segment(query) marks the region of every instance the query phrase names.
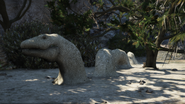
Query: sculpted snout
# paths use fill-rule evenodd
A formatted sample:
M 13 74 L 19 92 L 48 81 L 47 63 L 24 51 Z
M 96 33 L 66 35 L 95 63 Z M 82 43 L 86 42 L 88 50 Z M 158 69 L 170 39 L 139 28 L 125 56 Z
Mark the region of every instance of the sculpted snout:
M 21 41 L 20 47 L 22 48 L 22 52 L 23 54 L 32 56 L 37 57 L 43 58 L 49 61 L 56 61 L 58 56 L 59 51 L 58 46 L 54 44 L 54 41 L 52 41 L 52 38 L 46 35 L 39 35 L 39 36 L 31 38 L 32 39 L 28 39 L 22 42 Z
M 39 39 L 30 38 L 32 39 L 28 39 L 22 42 L 21 41 L 20 47 L 24 49 L 32 49 L 30 48 L 39 49 L 46 49 L 50 47 L 48 43 L 42 40 L 37 40 Z

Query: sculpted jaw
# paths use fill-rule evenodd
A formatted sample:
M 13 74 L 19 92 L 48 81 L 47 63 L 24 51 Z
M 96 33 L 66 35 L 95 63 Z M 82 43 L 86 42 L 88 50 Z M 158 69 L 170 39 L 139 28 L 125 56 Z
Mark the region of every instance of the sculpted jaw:
M 39 40 L 37 39 L 34 37 L 34 38 L 23 41 L 20 46 L 21 46 L 22 50 L 22 53 L 27 55 L 35 57 L 39 57 L 44 58 L 49 61 L 55 61 L 57 56 L 59 52 L 58 48 L 57 46 L 52 44 L 53 45 L 49 45 L 45 44 L 45 46 L 39 46 L 37 42 Z M 47 37 L 44 35 L 44 36 L 39 38 L 41 42 L 42 41 L 46 43 L 49 41 L 45 40 L 49 38 Z
M 58 47 L 52 47 L 54 48 L 49 48 L 45 50 L 39 49 L 24 49 L 23 48 L 22 53 L 30 56 L 44 58 L 49 61 L 56 61 L 57 56 L 59 52 Z

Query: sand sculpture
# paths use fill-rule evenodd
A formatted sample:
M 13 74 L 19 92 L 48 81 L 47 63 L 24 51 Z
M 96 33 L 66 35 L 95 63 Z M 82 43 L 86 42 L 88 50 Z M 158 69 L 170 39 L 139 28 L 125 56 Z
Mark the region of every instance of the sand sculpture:
M 54 84 L 59 84 L 57 85 L 66 84 L 74 84 L 83 83 L 88 81 L 88 79 L 86 76 L 86 74 L 83 61 L 80 52 L 75 45 L 61 36 L 57 34 L 42 34 L 40 35 L 26 40 L 22 42 L 20 46 L 21 46 L 23 54 L 25 54 L 31 56 L 43 58 L 49 61 L 56 61 L 59 67 L 59 72 L 58 77 L 54 80 Z
M 94 75 L 92 76 L 97 77 L 112 77 L 117 76 L 116 70 L 120 68 L 130 68 L 131 66 L 129 62 L 128 56 L 127 55 L 124 51 L 119 49 L 111 50 L 104 48 L 105 49 L 101 49 L 97 52 L 95 60 L 95 68 Z
M 127 55 L 129 59 L 131 65 L 138 64 L 140 63 L 136 60 L 136 59 L 134 54 L 132 52 L 128 52 Z

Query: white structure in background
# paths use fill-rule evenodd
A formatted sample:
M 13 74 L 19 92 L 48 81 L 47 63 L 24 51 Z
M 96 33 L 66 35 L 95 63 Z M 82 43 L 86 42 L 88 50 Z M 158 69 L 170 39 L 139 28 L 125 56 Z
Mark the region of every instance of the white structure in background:
M 136 60 L 134 53 L 133 55 L 133 53 L 129 51 L 127 54 L 127 55 L 129 59 L 129 61 L 131 65 L 138 64 L 140 63 Z
M 96 55 L 95 64 L 95 68 L 94 75 L 92 76 L 97 77 L 112 77 L 117 76 L 116 70 L 122 68 L 120 69 L 127 68 L 131 68 L 132 66 L 130 64 L 127 54 L 122 50 L 118 49 L 112 50 L 104 48 L 102 49 L 100 49 Z

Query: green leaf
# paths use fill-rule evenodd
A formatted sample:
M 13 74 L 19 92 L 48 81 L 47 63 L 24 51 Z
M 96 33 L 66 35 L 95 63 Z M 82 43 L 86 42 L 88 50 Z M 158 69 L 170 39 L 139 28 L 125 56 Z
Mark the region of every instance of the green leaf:
M 182 40 L 184 40 L 185 38 L 185 33 L 179 33 L 179 34 L 175 36 L 170 39 L 171 42 L 176 42 Z
M 91 29 L 89 28 L 88 28 L 84 31 L 89 31 Z
M 136 40 L 135 42 L 132 43 L 132 45 L 134 45 L 138 44 Z
M 106 24 L 109 26 L 115 27 L 115 24 L 109 23 Z
M 139 40 L 136 45 L 136 47 L 137 49 L 140 44 L 139 43 Z

